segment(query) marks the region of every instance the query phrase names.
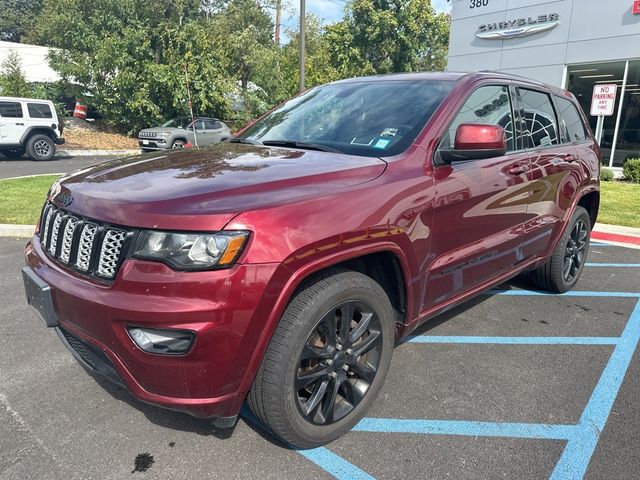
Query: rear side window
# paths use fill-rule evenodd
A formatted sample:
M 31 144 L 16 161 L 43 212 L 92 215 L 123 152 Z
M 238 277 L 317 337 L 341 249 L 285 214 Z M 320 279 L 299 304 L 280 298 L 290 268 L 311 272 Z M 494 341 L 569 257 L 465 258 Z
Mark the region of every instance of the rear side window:
M 212 130 L 219 129 L 221 126 L 220 122 L 219 122 L 209 119 L 205 120 L 204 121 L 204 126 L 206 130 Z
M 555 96 L 558 108 L 559 119 L 561 127 L 561 131 L 567 142 L 579 142 L 586 139 L 586 134 L 582 118 L 573 102 L 561 97 Z
M 519 92 L 520 106 L 521 110 L 520 114 L 524 122 L 523 135 L 526 147 L 531 148 L 544 147 L 559 144 L 559 139 L 557 123 L 554 110 L 549 95 L 545 93 L 527 89 L 519 88 Z
M 27 103 L 27 107 L 30 118 L 52 118 L 52 113 L 49 104 L 33 103 Z
M 0 116 L 4 117 L 15 118 L 23 118 L 22 105 L 18 102 L 12 102 L 2 101 L 0 104 Z
M 457 129 L 461 124 L 471 123 L 500 125 L 504 128 L 507 140 L 507 151 L 514 151 L 513 117 L 509 91 L 507 86 L 481 86 L 471 94 L 449 127 L 448 131 L 441 144 L 441 147 L 448 148 L 453 148 Z

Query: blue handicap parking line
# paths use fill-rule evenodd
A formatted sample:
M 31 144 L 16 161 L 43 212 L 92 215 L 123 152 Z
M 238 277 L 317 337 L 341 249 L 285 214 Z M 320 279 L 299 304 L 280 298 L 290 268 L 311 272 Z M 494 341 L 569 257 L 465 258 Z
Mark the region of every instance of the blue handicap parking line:
M 599 242 L 590 242 L 589 246 L 596 247 L 613 247 L 620 246 L 614 244 Z
M 483 293 L 486 295 L 496 295 L 519 296 L 546 296 L 569 297 L 608 297 L 631 298 L 640 298 L 640 293 L 636 292 L 617 292 L 595 291 L 570 291 L 560 294 L 545 291 L 523 290 L 513 290 L 493 289 Z
M 515 345 L 615 345 L 621 340 L 617 337 L 496 337 L 474 336 L 439 336 L 420 335 L 407 338 L 406 343 L 451 344 L 492 344 Z
M 551 478 L 555 480 L 566 479 L 582 479 L 586 471 L 590 460 L 602 432 L 640 339 L 640 300 L 636 305 L 617 345 L 612 353 L 606 366 L 578 423 L 578 428 L 569 440 L 561 457 L 555 468 Z
M 640 264 L 636 263 L 604 263 L 592 262 L 588 262 L 584 264 L 587 267 L 601 267 L 624 268 L 640 268 Z
M 340 480 L 374 480 L 374 478 L 359 468 L 344 459 L 340 456 L 323 447 L 306 450 L 300 450 L 297 452 L 335 477 Z
M 469 436 L 478 437 L 505 437 L 539 439 L 567 440 L 573 436 L 575 431 L 578 427 L 574 425 L 555 425 L 543 424 L 464 421 L 407 419 L 377 418 L 364 418 L 352 430 L 362 432 L 427 434 Z

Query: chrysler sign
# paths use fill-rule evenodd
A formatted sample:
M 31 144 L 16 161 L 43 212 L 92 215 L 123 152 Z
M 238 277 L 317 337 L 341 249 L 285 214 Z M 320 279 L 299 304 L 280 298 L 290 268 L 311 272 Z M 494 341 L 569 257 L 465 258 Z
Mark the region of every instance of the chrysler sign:
M 521 18 L 480 25 L 475 36 L 482 39 L 506 39 L 526 36 L 550 30 L 560 24 L 559 19 L 559 14 L 554 13 L 550 14 L 545 14 L 534 17 Z

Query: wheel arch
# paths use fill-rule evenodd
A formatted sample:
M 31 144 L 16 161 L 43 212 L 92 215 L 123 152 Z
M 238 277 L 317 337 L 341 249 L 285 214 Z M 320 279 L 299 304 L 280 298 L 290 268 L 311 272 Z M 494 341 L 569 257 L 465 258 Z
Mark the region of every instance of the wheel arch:
M 51 127 L 45 127 L 39 126 L 37 127 L 28 127 L 21 137 L 20 142 L 23 146 L 27 143 L 32 136 L 38 134 L 42 134 L 47 136 L 54 140 L 58 137 L 56 133 Z
M 594 190 L 584 193 L 578 200 L 577 205 L 585 208 L 589 214 L 590 219 L 591 223 L 591 228 L 592 230 L 596 222 L 599 209 L 600 199 L 600 194 L 599 190 Z
M 365 274 L 381 285 L 387 293 L 396 314 L 396 332 L 400 331 L 409 314 L 413 302 L 408 264 L 402 250 L 397 244 L 390 242 L 384 242 L 354 248 L 335 253 L 327 257 L 310 262 L 293 271 L 274 304 L 263 327 L 269 333 L 263 337 L 255 347 L 252 357 L 248 365 L 239 390 L 247 393 L 252 384 L 283 313 L 293 297 L 305 282 L 331 269 L 344 268 Z M 391 269 L 393 275 L 386 275 L 387 269 Z

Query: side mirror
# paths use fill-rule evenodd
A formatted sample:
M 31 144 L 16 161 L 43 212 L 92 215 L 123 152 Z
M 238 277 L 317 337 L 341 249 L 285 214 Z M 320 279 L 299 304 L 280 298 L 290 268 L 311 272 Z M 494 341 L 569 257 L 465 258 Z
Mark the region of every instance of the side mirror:
M 450 163 L 454 161 L 459 161 L 491 158 L 504 155 L 507 151 L 507 143 L 505 131 L 501 126 L 490 124 L 462 124 L 457 127 L 453 149 L 439 149 L 440 157 L 444 163 Z

